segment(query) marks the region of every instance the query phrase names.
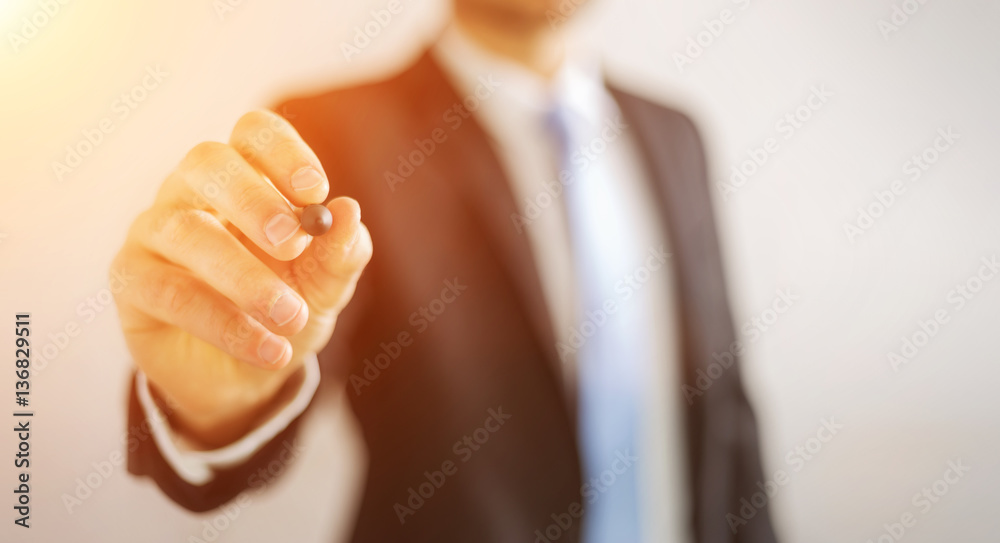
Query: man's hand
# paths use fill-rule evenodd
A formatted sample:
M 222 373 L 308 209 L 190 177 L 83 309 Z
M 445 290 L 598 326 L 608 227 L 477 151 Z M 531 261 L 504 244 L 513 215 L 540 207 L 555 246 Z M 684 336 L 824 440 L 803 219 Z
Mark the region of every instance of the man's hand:
M 141 214 L 131 227 L 125 244 L 112 264 L 112 271 L 121 271 L 136 279 L 115 296 L 125 337 L 135 361 L 168 404 L 172 424 L 209 447 L 223 445 L 245 434 L 306 356 L 322 349 L 332 334 L 337 317 L 352 296 L 357 280 L 372 254 L 372 241 L 360 218 L 359 204 L 350 198 L 337 198 L 326 204 L 333 216 L 333 226 L 327 234 L 313 239 L 300 228 L 296 207 L 324 202 L 331 187 L 317 157 L 286 120 L 271 112 L 257 110 L 240 118 L 228 144 L 206 142 L 196 145 L 164 182 L 151 209 Z

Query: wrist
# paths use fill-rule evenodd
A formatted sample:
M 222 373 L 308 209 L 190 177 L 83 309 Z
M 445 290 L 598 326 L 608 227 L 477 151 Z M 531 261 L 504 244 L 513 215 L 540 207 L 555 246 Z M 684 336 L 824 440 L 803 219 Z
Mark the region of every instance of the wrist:
M 260 386 L 228 390 L 214 389 L 211 393 L 212 403 L 200 401 L 191 403 L 168 399 L 150 382 L 150 391 L 154 400 L 175 433 L 196 450 L 208 450 L 220 448 L 237 441 L 265 421 L 287 404 L 294 396 L 294 392 L 301 384 L 304 375 L 300 367 L 298 371 L 291 372 L 283 378 L 271 379 Z

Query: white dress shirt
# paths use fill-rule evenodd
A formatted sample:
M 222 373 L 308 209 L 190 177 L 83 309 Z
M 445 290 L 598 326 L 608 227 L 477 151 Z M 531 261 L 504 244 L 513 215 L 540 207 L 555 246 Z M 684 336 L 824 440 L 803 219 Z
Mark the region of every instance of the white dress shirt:
M 649 248 L 634 257 L 638 269 L 657 251 L 670 253 L 665 232 L 639 149 L 595 66 L 567 62 L 551 82 L 514 63 L 480 48 L 453 24 L 431 51 L 460 96 L 473 96 L 481 77 L 491 77 L 500 85 L 473 114 L 490 139 L 521 211 L 519 219 L 512 216 L 512 228 L 519 228 L 529 241 L 558 344 L 566 342 L 579 319 L 569 236 L 563 203 L 551 188 L 558 183 L 559 153 L 543 118 L 555 94 L 589 122 L 610 126 L 600 154 L 582 151 L 584 159 L 599 161 L 620 180 L 639 247 Z M 649 279 L 634 290 L 634 299 L 624 303 L 642 303 L 647 314 L 650 360 L 645 365 L 640 444 L 635 467 L 640 487 L 640 519 L 643 542 L 689 542 L 688 505 L 680 369 L 671 260 L 667 258 L 665 264 L 648 274 Z M 191 451 L 172 434 L 150 395 L 141 371 L 137 381 L 139 399 L 152 427 L 152 435 L 166 460 L 184 481 L 198 485 L 211 481 L 215 469 L 245 461 L 295 419 L 310 402 L 319 382 L 319 367 L 315 355 L 306 359 L 303 386 L 291 403 L 271 419 L 235 443 L 215 451 Z M 564 386 L 575 387 L 575 366 L 571 356 L 562 362 Z

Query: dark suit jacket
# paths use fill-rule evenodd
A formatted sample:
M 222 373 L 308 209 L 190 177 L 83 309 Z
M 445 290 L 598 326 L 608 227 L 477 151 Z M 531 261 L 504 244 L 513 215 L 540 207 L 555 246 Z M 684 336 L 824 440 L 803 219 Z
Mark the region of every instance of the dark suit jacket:
M 376 252 L 321 359 L 325 381 L 349 379 L 346 389 L 371 457 L 352 542 L 531 542 L 574 503 L 584 503 L 574 421 L 560 381 L 554 337 L 526 236 L 517 232 L 510 214 L 520 212 L 488 139 L 433 59 L 426 53 L 409 68 L 388 80 L 290 101 L 281 109 L 319 156 L 332 182 L 332 196 L 347 195 L 359 200 Z M 696 128 L 685 115 L 612 88 L 625 119 L 637 137 L 653 182 L 671 247 L 679 298 L 684 382 L 694 384 L 696 374 L 734 341 L 709 193 L 703 149 Z M 775 541 L 766 510 L 733 534 L 725 514 L 739 514 L 740 498 L 752 496 L 762 478 L 754 416 L 741 387 L 738 366 L 731 367 L 685 409 L 691 528 L 699 543 Z M 258 468 L 275 459 L 296 429 L 294 424 L 246 464 L 226 471 L 204 487 L 188 486 L 173 473 L 147 435 L 137 436 L 128 460 L 131 473 L 149 476 L 177 503 L 196 512 L 217 507 L 251 485 Z M 446 460 L 455 463 L 453 473 L 422 504 L 408 493 L 428 480 L 425 472 L 441 471 Z M 509 416 L 496 432 L 479 432 L 493 408 Z M 143 418 L 133 390 L 129 426 L 136 431 Z M 574 520 L 558 541 L 577 541 L 580 522 Z M 400 522 L 398 505 L 416 508 Z M 478 440 L 488 435 L 486 443 L 462 444 L 464 435 Z M 447 295 L 448 281 L 459 285 Z

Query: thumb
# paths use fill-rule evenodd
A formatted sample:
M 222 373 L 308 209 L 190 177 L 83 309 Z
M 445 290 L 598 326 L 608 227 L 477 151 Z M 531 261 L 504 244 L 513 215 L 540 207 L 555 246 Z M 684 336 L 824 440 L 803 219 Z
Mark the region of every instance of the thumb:
M 333 225 L 327 233 L 312 240 L 309 246 L 292 264 L 292 275 L 296 280 L 300 293 L 309 305 L 311 316 L 338 314 L 351 298 L 358 279 L 372 256 L 372 241 L 368 231 L 361 221 L 360 205 L 353 198 L 341 197 L 330 201 L 326 206 L 333 216 Z

